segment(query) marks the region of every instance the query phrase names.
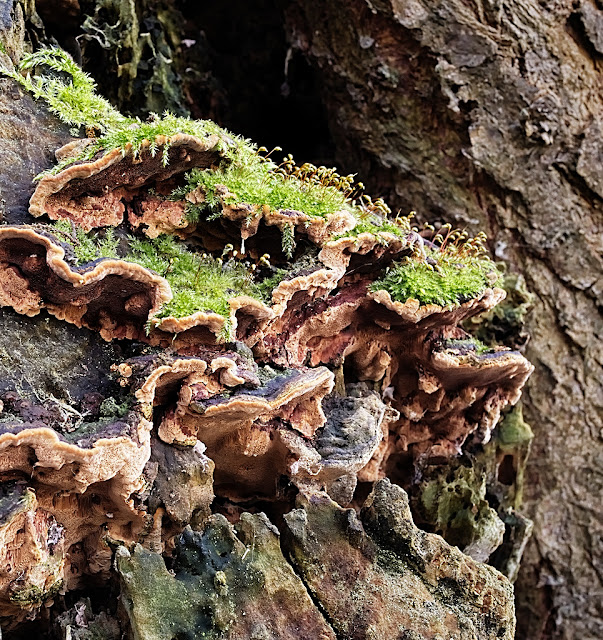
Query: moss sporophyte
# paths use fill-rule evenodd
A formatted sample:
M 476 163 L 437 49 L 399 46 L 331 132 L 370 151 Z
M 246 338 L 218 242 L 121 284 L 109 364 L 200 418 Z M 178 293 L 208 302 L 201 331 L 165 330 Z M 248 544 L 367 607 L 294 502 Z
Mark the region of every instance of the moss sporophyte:
M 472 238 L 445 225 L 438 231 L 430 227 L 421 231 L 410 225 L 411 216 L 392 218 L 390 209 L 382 199 L 373 200 L 363 193 L 363 184 L 354 182 L 354 175 L 341 176 L 336 170 L 307 163 L 298 166 L 289 154 L 279 165 L 271 160 L 271 152 L 227 131 L 211 121 L 153 114 L 145 121 L 125 116 L 97 93 L 94 81 L 61 49 L 46 49 L 25 56 L 18 70 L 1 70 L 46 104 L 51 111 L 77 134 L 87 133 L 91 141 L 78 156 L 67 158 L 49 171 L 57 173 L 72 164 L 84 162 L 114 149 L 137 157 L 144 145 L 152 155 L 161 153 L 164 166 L 169 162 L 170 137 L 180 133 L 204 139 L 214 135 L 216 141 L 217 161 L 207 169 L 194 168 L 179 178 L 180 182 L 167 197 L 184 202 L 187 221 L 193 225 L 219 219 L 225 207 L 245 204 L 252 215 L 261 215 L 266 211 L 301 212 L 307 221 L 324 220 L 325 226 L 334 214 L 344 212 L 356 218 L 355 226 L 347 232 L 331 236 L 330 241 L 345 238 L 354 240 L 364 233 L 372 234 L 378 243 L 387 245 L 392 236 L 406 246 L 408 257 L 390 266 L 371 286 L 372 290 L 385 289 L 397 302 L 413 298 L 424 304 L 454 305 L 480 294 L 497 279 L 495 267 L 484 253 L 484 237 Z M 249 263 L 202 254 L 168 235 L 151 240 L 137 236 L 127 236 L 127 251 L 111 229 L 95 234 L 72 229 L 70 223 L 59 223 L 55 227 L 73 246 L 78 260 L 81 264 L 103 257 L 112 257 L 134 262 L 165 277 L 172 288 L 173 299 L 160 310 L 157 317 L 190 315 L 197 311 L 212 311 L 229 318 L 229 298 L 239 295 L 270 299 L 264 281 L 278 283 L 292 266 L 291 261 L 301 257 L 294 225 L 281 224 L 283 262 L 278 270 L 251 269 Z M 197 198 L 189 197 L 193 192 L 202 194 Z

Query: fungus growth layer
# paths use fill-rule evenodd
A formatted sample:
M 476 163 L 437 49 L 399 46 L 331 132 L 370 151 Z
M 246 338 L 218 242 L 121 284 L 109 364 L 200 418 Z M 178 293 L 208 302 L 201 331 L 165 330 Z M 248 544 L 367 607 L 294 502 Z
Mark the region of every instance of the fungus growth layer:
M 457 463 L 489 441 L 502 414 L 516 402 L 532 367 L 518 352 L 478 342 L 460 324 L 494 308 L 505 296 L 496 266 L 488 259 L 483 238 L 471 238 L 446 226 L 413 228 L 410 216 L 394 218 L 384 202 L 370 200 L 352 178 L 323 167 L 297 166 L 289 156 L 279 166 L 250 143 L 211 124 L 164 115 L 145 122 L 124 117 L 94 93 L 94 83 L 60 50 L 33 53 L 12 76 L 77 132 L 88 131 L 57 151 L 58 165 L 40 176 L 30 202 L 31 225 L 0 225 L 0 304 L 32 320 L 44 310 L 58 319 L 97 333 L 111 345 L 112 364 L 100 393 L 61 398 L 28 394 L 17 382 L 5 385 L 0 422 L 0 532 L 6 569 L 0 575 L 0 621 L 14 627 L 58 594 L 89 585 L 94 577 L 112 575 L 112 552 L 121 544 L 115 566 L 129 599 L 123 614 L 144 637 L 161 637 L 162 618 L 144 621 L 140 612 L 153 605 L 134 593 L 145 566 L 154 566 L 153 580 L 168 590 L 182 590 L 192 609 L 182 612 L 181 626 L 196 607 L 214 612 L 202 624 L 205 634 L 237 629 L 230 607 L 251 597 L 242 586 L 240 573 L 270 582 L 274 571 L 291 584 L 286 606 L 303 608 L 308 627 L 334 638 L 350 626 L 333 592 L 343 587 L 314 580 L 312 566 L 327 550 L 328 522 L 349 520 L 347 562 L 362 569 L 367 590 L 387 579 L 379 556 L 399 566 L 398 551 L 384 544 L 388 528 L 428 546 L 426 596 L 446 599 L 434 574 L 461 583 L 463 570 L 491 585 L 478 607 L 496 619 L 496 636 L 478 630 L 473 637 L 512 637 L 511 592 L 503 578 L 448 549 L 455 566 L 440 568 L 440 541 L 415 533 L 402 490 L 380 482 L 358 518 L 344 507 L 359 507 L 376 482 L 388 478 L 410 490 L 421 521 L 443 533 L 456 529 L 441 517 L 435 499 L 421 501 L 415 494 L 419 487 L 434 488 L 425 470 Z M 483 487 L 470 494 L 488 525 L 458 543 L 482 561 L 501 544 L 506 525 L 485 502 Z M 196 571 L 187 554 L 199 546 L 212 555 L 202 536 L 228 547 L 229 563 L 211 559 L 215 594 L 191 593 L 185 572 Z M 314 607 L 303 585 L 279 552 L 275 529 L 266 516 L 240 515 L 262 507 L 288 532 L 294 560 L 329 620 Z M 261 552 L 278 557 L 278 568 L 267 570 L 262 555 L 245 566 L 245 546 L 258 532 Z M 310 559 L 305 526 L 317 527 L 325 545 Z M 173 581 L 163 562 L 174 554 L 184 571 Z M 461 614 L 449 624 L 454 625 L 473 625 L 473 613 Z M 391 624 L 414 631 L 409 617 Z M 392 507 L 374 504 L 391 493 Z M 259 617 L 262 607 L 241 605 Z M 174 541 L 188 523 L 194 528 Z M 228 592 L 229 575 L 238 589 Z M 401 603 L 407 596 L 392 588 Z

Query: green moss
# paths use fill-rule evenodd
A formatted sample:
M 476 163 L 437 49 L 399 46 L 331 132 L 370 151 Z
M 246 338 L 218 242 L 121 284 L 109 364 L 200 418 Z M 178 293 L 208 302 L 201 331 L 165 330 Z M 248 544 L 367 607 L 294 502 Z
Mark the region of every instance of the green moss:
M 144 122 L 137 119 L 129 119 L 127 126 L 116 127 L 111 129 L 98 140 L 103 149 L 125 149 L 128 145 L 132 145 L 134 155 L 138 154 L 144 141 L 151 141 L 150 148 L 152 155 L 159 150 L 155 141 L 157 137 L 162 136 L 170 137 L 180 133 L 202 138 L 217 134 L 219 138 L 218 147 L 223 151 L 230 150 L 231 155 L 237 144 L 245 145 L 245 140 L 229 133 L 210 120 L 195 120 L 185 117 L 179 117 L 167 112 L 160 117 L 156 114 L 151 114 L 148 120 Z M 168 162 L 169 143 L 162 147 L 164 165 Z
M 55 173 L 79 160 L 89 160 L 100 151 L 118 148 L 124 150 L 131 144 L 135 156 L 139 152 L 144 141 L 151 141 L 151 153 L 159 151 L 154 139 L 160 136 L 170 137 L 180 132 L 202 138 L 215 134 L 219 136 L 218 147 L 222 150 L 246 143 L 243 139 L 229 133 L 210 120 L 195 120 L 166 113 L 161 117 L 153 113 L 145 123 L 139 119 L 124 116 L 105 99 L 97 94 L 95 81 L 79 68 L 67 53 L 59 49 L 44 49 L 23 58 L 18 71 L 0 69 L 3 74 L 13 78 L 36 98 L 44 101 L 50 110 L 62 121 L 71 126 L 76 136 L 82 126 L 100 134 L 79 156 L 67 159 L 55 166 L 50 172 Z M 37 67 L 43 67 L 51 72 L 33 77 L 30 72 Z M 169 143 L 162 147 L 163 161 L 167 165 Z
M 204 212 L 218 212 L 222 201 L 218 195 L 218 186 L 225 186 L 230 194 L 224 199 L 226 204 L 244 203 L 261 207 L 265 206 L 273 210 L 291 210 L 303 212 L 309 216 L 322 217 L 344 209 L 351 209 L 351 205 L 344 193 L 335 187 L 281 172 L 274 163 L 258 154 L 254 147 L 248 143 L 239 147 L 230 164 L 216 169 L 195 169 L 187 174 L 187 187 L 175 191 L 172 197 L 180 199 L 188 192 L 199 187 L 204 191 L 206 201 L 200 206 L 189 206 L 189 214 L 194 222 Z
M 163 318 L 168 316 L 183 317 L 198 311 L 210 311 L 228 318 L 230 310 L 228 299 L 238 295 L 248 295 L 259 299 L 260 295 L 245 266 L 233 260 L 223 262 L 210 256 L 203 256 L 193 253 L 172 238 L 164 236 L 154 240 L 132 238 L 130 246 L 131 251 L 125 258 L 157 273 L 167 279 L 172 289 L 174 298 L 160 310 L 156 317 Z
M 126 124 L 128 119 L 120 113 L 106 100 L 96 94 L 96 85 L 93 79 L 80 68 L 67 53 L 57 48 L 52 48 L 25 55 L 19 66 L 19 72 L 2 68 L 3 73 L 17 81 L 36 98 L 44 100 L 50 110 L 65 123 L 73 127 L 86 126 L 95 126 L 102 130 Z M 50 74 L 33 77 L 28 73 L 24 77 L 20 72 L 29 72 L 37 66 L 43 66 L 50 70 Z M 71 79 L 65 81 L 65 75 Z
M 88 234 L 67 220 L 60 220 L 52 223 L 52 230 L 54 234 L 58 236 L 60 240 L 66 241 L 73 247 L 76 258 L 79 264 L 85 264 L 100 258 L 118 258 L 117 248 L 118 244 L 118 240 L 115 236 L 113 228 L 109 228 L 96 234 Z
M 4 54 L 8 54 L 7 53 L 5 46 L 1 40 L 0 43 L 0 52 Z
M 373 283 L 371 287 L 373 291 L 384 290 L 388 292 L 393 300 L 403 302 L 411 298 L 418 300 L 422 304 L 436 304 L 442 306 L 452 306 L 473 298 L 497 282 L 495 264 L 485 257 L 465 257 L 455 252 L 443 253 L 437 250 L 430 250 L 426 261 L 408 259 L 404 262 L 398 263 L 388 268 L 383 278 Z M 430 264 L 429 259 L 435 264 Z

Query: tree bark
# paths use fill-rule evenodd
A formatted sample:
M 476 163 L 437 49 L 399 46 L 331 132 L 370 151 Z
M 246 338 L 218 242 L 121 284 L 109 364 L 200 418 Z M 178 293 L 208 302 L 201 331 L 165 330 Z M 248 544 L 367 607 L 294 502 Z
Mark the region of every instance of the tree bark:
M 525 353 L 537 368 L 524 394 L 525 415 L 536 432 L 526 477 L 525 510 L 536 522 L 516 588 L 519 639 L 600 638 L 603 614 L 602 593 L 603 387 L 603 321 L 600 310 L 603 299 L 603 140 L 603 12 L 593 1 L 551 3 L 517 0 L 506 3 L 447 0 L 332 0 L 327 3 L 295 0 L 288 9 L 288 32 L 292 48 L 302 51 L 318 72 L 341 166 L 357 172 L 373 193 L 381 195 L 404 214 L 414 208 L 421 219 L 450 221 L 474 231 L 487 230 L 494 254 L 524 276 L 536 300 L 526 325 L 531 337 Z

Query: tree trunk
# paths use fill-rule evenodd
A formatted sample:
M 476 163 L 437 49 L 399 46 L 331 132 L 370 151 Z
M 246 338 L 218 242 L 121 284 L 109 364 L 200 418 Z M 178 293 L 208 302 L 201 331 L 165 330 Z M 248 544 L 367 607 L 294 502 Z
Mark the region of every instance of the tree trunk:
M 167 0 L 66 0 L 60 3 L 38 0 L 39 18 L 31 0 L 6 4 L 0 11 L 1 42 L 15 62 L 22 53 L 25 28 L 34 47 L 41 42 L 58 42 L 82 62 L 121 109 L 139 115 L 168 108 L 181 113 L 186 106 L 197 117 L 213 117 L 264 144 L 288 144 L 323 161 L 334 153 L 339 167 L 358 174 L 371 194 L 383 197 L 403 214 L 415 209 L 420 221 L 449 221 L 474 233 L 487 230 L 493 254 L 524 278 L 535 299 L 524 326 L 509 326 L 509 346 L 517 346 L 520 329 L 531 336 L 524 353 L 536 368 L 523 395 L 524 414 L 536 433 L 525 477 L 525 512 L 535 523 L 516 586 L 518 639 L 599 639 L 602 622 L 603 458 L 603 322 L 601 317 L 603 232 L 603 12 L 595 0 L 560 4 L 517 1 L 467 4 L 454 0 L 331 0 L 319 3 L 308 0 L 236 2 L 215 9 Z M 29 145 L 20 145 L 27 174 L 8 173 L 1 204 L 7 223 L 26 222 L 26 198 L 32 176 L 49 163 L 54 142 L 68 134 L 40 112 L 48 140 L 40 135 L 41 155 L 28 157 Z M 17 100 L 29 109 L 36 109 L 6 81 L 2 87 L 12 108 Z M 242 24 L 258 19 L 267 33 L 239 32 Z M 14 168 L 19 144 L 3 149 L 9 166 Z M 15 131 L 30 143 L 33 129 L 24 127 L 17 116 Z M 211 50 L 203 31 L 223 41 L 224 50 Z M 297 72 L 301 53 L 313 70 Z M 183 36 L 197 38 L 196 45 L 182 44 Z M 287 54 L 280 11 L 291 50 Z M 329 130 L 321 118 L 326 109 Z M 311 92 L 320 87 L 321 101 Z M 258 128 L 244 129 L 253 120 Z
M 290 46 L 303 52 L 318 73 L 340 164 L 347 170 L 357 171 L 372 192 L 383 196 L 404 214 L 414 208 L 421 219 L 451 221 L 472 231 L 487 230 L 494 254 L 523 276 L 536 299 L 526 322 L 531 339 L 524 352 L 536 368 L 524 394 L 524 412 L 536 435 L 526 474 L 525 509 L 535 524 L 516 588 L 518 611 L 518 638 L 598 638 L 602 630 L 602 554 L 603 373 L 602 266 L 603 240 L 603 12 L 595 3 L 475 2 L 412 0 L 330 0 L 327 4 L 295 0 L 286 12 Z

